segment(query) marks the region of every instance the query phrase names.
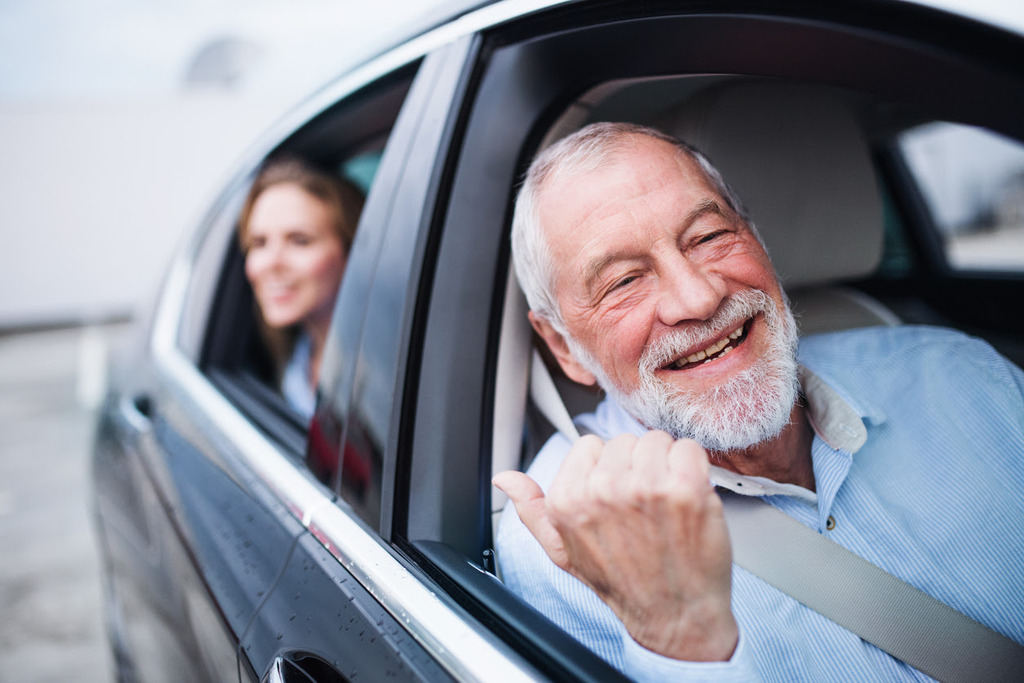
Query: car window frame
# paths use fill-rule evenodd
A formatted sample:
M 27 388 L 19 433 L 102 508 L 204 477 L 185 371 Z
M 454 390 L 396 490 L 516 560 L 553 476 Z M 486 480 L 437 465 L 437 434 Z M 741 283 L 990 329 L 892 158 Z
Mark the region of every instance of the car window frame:
M 297 466 L 278 442 L 264 432 L 201 371 L 196 356 L 185 353 L 179 342 L 197 252 L 209 230 L 208 224 L 198 231 L 171 265 L 156 308 L 149 341 L 155 373 L 160 376 L 164 393 L 181 398 L 188 407 L 187 419 L 195 420 L 203 440 L 212 443 L 211 459 L 229 474 L 252 484 L 320 543 L 349 575 L 391 615 L 453 677 L 484 679 L 496 666 L 514 680 L 534 680 L 536 672 L 506 645 L 483 629 L 402 554 L 381 537 L 379 524 L 368 525 L 306 468 Z M 384 54 L 347 75 L 327 94 L 319 93 L 292 120 L 305 120 L 367 81 L 414 61 L 429 61 L 460 53 L 472 36 L 461 28 L 455 32 L 442 28 Z M 276 146 L 282 134 L 278 131 L 254 158 L 261 159 Z M 402 144 L 414 148 L 421 140 L 405 133 Z M 407 155 L 395 153 L 394 162 L 400 164 Z M 412 110 L 405 118 L 414 121 L 418 111 Z M 245 168 L 254 168 L 257 162 L 251 161 Z M 401 188 L 392 186 L 391 196 Z
M 323 164 L 324 138 L 339 128 L 339 115 L 361 119 L 365 136 L 343 141 L 347 149 L 355 150 L 353 156 L 378 142 L 387 146 L 388 135 L 418 70 L 419 60 L 411 60 L 366 83 L 291 120 L 291 127 L 278 132 L 279 142 L 265 146 L 263 153 L 254 157 L 223 194 L 221 206 L 199 246 L 190 287 L 189 303 L 184 309 L 188 325 L 183 326 L 179 339 L 188 340 L 190 356 L 215 387 L 262 431 L 273 439 L 296 465 L 305 468 L 310 424 L 294 409 L 273 383 L 269 356 L 257 357 L 266 348 L 257 328 L 254 296 L 244 273 L 244 255 L 237 241 L 237 217 L 250 185 L 264 160 L 280 154 L 295 154 Z M 361 220 L 357 234 L 370 233 L 377 229 Z M 372 183 L 369 194 L 390 192 L 389 188 Z M 362 257 L 354 245 L 349 264 L 357 264 Z M 378 114 L 380 109 L 396 111 L 390 122 Z M 340 315 L 361 318 L 362 310 L 346 311 Z

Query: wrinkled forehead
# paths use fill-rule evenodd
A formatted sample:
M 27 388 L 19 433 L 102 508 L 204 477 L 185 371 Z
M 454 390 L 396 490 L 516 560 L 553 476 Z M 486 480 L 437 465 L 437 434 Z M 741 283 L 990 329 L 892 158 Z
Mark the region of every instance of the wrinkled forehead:
M 539 184 L 540 193 L 559 182 L 567 182 L 581 179 L 616 166 L 637 170 L 652 159 L 690 164 L 694 162 L 685 150 L 667 141 L 638 133 L 624 133 L 605 140 L 588 144 L 580 144 L 575 147 L 558 152 L 555 160 L 547 162 L 541 173 Z
M 596 156 L 588 158 L 586 163 L 567 162 L 559 168 L 553 168 L 538 189 L 536 210 L 542 233 L 549 248 L 553 249 L 567 236 L 584 237 L 578 233 L 587 228 L 583 225 L 631 210 L 630 203 L 649 203 L 655 195 L 662 203 L 682 203 L 700 196 L 720 198 L 719 194 L 700 166 L 689 154 L 668 142 L 641 135 L 628 135 Z M 668 185 L 672 187 L 672 192 L 656 192 Z

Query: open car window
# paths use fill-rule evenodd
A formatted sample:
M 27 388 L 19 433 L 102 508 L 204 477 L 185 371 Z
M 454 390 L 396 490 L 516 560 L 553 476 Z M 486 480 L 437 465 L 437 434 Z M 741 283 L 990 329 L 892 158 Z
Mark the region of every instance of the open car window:
M 897 141 L 910 171 L 918 183 L 950 267 L 959 270 L 971 270 L 1024 272 L 1024 144 L 982 128 L 946 122 L 935 122 L 920 125 L 903 132 Z
M 265 432 L 279 442 L 299 460 L 305 456 L 308 423 L 282 396 L 279 383 L 279 369 L 273 362 L 265 335 L 261 332 L 251 287 L 245 275 L 245 258 L 237 237 L 238 216 L 257 169 L 264 159 L 281 156 L 300 159 L 347 180 L 368 196 L 372 193 L 376 174 L 392 128 L 416 72 L 416 63 L 382 77 L 331 104 L 255 162 L 251 171 L 241 176 L 225 194 L 214 213 L 199 250 L 189 290 L 188 320 L 180 327 L 179 344 L 225 396 Z M 356 232 L 357 238 L 347 258 L 359 260 L 358 243 L 359 227 Z

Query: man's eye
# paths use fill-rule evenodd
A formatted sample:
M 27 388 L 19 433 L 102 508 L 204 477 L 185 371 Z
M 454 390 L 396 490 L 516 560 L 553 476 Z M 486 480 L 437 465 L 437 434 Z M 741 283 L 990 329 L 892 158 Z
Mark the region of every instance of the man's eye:
M 637 276 L 633 275 L 622 278 L 619 280 L 612 286 L 610 291 L 613 291 L 629 284 L 637 279 Z
M 698 240 L 697 244 L 703 244 L 711 241 L 725 233 L 726 231 L 722 230 L 718 230 L 705 235 Z

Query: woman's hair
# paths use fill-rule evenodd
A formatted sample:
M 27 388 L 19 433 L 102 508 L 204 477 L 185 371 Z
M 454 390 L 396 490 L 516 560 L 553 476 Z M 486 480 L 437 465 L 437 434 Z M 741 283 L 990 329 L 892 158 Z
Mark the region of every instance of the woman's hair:
M 363 193 L 350 181 L 317 168 L 299 159 L 289 157 L 268 160 L 261 169 L 251 187 L 239 216 L 237 234 L 242 251 L 247 251 L 249 223 L 254 205 L 263 192 L 269 188 L 281 184 L 295 184 L 326 205 L 333 217 L 332 227 L 343 248 L 346 259 L 349 254 L 364 201 Z M 291 355 L 299 331 L 297 327 L 286 329 L 274 329 L 267 324 L 257 303 L 254 299 L 258 329 L 275 366 L 275 382 L 279 383 L 286 364 Z
M 347 256 L 351 246 L 364 200 L 362 193 L 355 185 L 343 178 L 318 169 L 301 160 L 293 158 L 283 158 L 266 161 L 253 183 L 240 214 L 238 224 L 238 235 L 243 251 L 246 249 L 250 218 L 255 203 L 265 190 L 278 184 L 294 184 L 324 203 L 334 217 L 332 226 Z

